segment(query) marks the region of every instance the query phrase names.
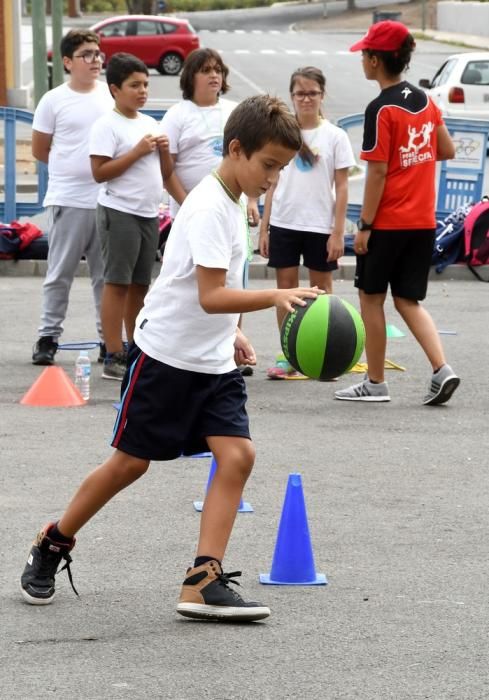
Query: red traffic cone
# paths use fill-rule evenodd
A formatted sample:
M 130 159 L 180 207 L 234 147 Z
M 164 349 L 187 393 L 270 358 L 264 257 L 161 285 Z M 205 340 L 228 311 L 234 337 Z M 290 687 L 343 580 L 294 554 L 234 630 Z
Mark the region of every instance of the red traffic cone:
M 63 407 L 80 406 L 85 405 L 85 401 L 66 373 L 61 367 L 55 366 L 45 367 L 42 373 L 23 397 L 20 402 L 23 405 L 51 407 Z

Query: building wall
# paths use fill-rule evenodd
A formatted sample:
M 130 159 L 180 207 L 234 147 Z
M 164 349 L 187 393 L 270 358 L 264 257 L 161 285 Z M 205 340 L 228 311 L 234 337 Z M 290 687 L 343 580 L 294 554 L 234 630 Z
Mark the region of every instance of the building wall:
M 437 30 L 462 34 L 469 34 L 488 37 L 488 51 L 489 49 L 489 2 L 468 2 L 442 1 L 437 3 Z

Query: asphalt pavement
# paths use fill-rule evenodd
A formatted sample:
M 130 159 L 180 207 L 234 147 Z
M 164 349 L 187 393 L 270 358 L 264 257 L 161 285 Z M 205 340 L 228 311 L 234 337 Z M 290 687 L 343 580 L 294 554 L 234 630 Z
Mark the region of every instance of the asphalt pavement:
M 82 477 L 108 455 L 118 384 L 100 379 L 100 366 L 92 364 L 92 400 L 82 408 L 40 408 L 18 403 L 42 371 L 29 363 L 40 312 L 41 277 L 0 277 L 4 317 L 0 332 L 0 508 L 3 537 L 0 546 L 0 698 L 11 699 L 63 697 L 75 700 L 253 698 L 280 700 L 286 698 L 471 700 L 489 697 L 487 662 L 487 574 L 489 511 L 487 464 L 487 419 L 489 408 L 486 374 L 489 286 L 475 281 L 432 282 L 427 303 L 443 338 L 449 360 L 462 378 L 461 387 L 445 407 L 423 407 L 421 402 L 430 374 L 420 349 L 409 335 L 389 340 L 387 357 L 406 370 L 387 370 L 392 403 L 373 405 L 333 401 L 333 392 L 360 377 L 348 374 L 336 383 L 267 381 L 265 373 L 279 347 L 272 309 L 246 316 L 244 326 L 258 353 L 256 373 L 247 380 L 252 431 L 257 447 L 256 466 L 245 493 L 255 512 L 238 515 L 224 569 L 242 571 L 243 594 L 271 605 L 270 620 L 250 625 L 201 623 L 179 618 L 174 611 L 184 570 L 193 557 L 199 522 L 192 501 L 203 497 L 210 459 L 186 459 L 154 464 L 147 475 L 108 504 L 79 534 L 72 569 L 80 600 L 73 594 L 64 571 L 58 577 L 57 597 L 51 606 L 36 608 L 22 603 L 18 581 L 36 528 L 59 515 Z M 329 577 L 327 587 L 265 587 L 258 582 L 258 575 L 270 569 L 288 474 L 301 472 L 317 572 Z M 84 277 L 75 279 L 63 341 L 89 340 L 95 336 L 89 281 Z M 335 292 L 356 305 L 356 294 L 350 280 L 337 280 Z M 58 363 L 71 374 L 76 353 L 62 350 Z M 387 322 L 404 333 L 407 329 L 388 303 Z M 253 289 L 273 282 L 252 280 Z

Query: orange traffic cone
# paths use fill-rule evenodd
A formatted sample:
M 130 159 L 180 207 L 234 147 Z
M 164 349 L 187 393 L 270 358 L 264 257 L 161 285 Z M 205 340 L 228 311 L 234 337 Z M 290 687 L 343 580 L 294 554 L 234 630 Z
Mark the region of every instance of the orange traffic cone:
M 62 368 L 57 366 L 51 366 L 45 368 L 38 378 L 20 401 L 22 405 L 41 406 L 65 407 L 74 406 L 80 406 L 86 403 L 78 390 Z

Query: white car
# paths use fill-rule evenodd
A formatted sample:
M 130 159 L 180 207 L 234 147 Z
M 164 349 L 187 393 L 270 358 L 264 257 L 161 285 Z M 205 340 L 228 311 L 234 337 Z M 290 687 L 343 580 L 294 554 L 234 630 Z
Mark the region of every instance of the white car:
M 449 56 L 432 79 L 421 79 L 418 84 L 429 94 L 440 108 L 444 116 L 473 119 L 482 119 L 489 120 L 489 52 L 473 52 L 468 53 L 460 53 Z

